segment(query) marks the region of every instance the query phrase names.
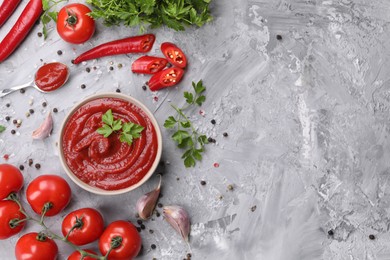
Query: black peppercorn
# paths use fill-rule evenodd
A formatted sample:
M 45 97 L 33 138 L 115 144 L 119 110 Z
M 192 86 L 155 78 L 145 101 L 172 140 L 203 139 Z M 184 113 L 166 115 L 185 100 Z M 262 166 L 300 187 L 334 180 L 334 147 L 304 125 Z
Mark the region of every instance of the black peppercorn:
M 371 234 L 369 236 L 370 241 L 371 240 L 375 240 L 375 236 Z
M 8 103 L 7 102 L 6 107 L 10 107 L 10 103 Z
M 85 83 L 84 85 L 83 83 L 80 87 L 82 88 L 80 89 L 85 89 L 86 87 Z
M 111 65 L 109 68 L 110 71 L 113 71 L 114 69 Z
M 156 249 L 156 245 L 155 244 L 151 244 L 151 248 L 154 249 Z
M 192 257 L 191 253 L 188 253 L 187 256 L 187 258 L 191 258 Z
M 158 203 L 157 205 L 160 209 L 161 207 L 162 209 L 163 205 L 162 203 Z
M 137 222 L 140 226 L 143 222 L 141 221 L 143 220 L 138 219 Z
M 144 85 L 143 84 L 142 88 L 145 92 L 147 89 L 148 88 Z
M 36 163 L 35 166 L 36 169 L 40 169 L 41 167 L 42 166 L 38 163 Z
M 223 134 L 224 137 L 227 137 L 228 135 L 227 131 L 226 133 L 225 131 Z
M 211 122 L 212 124 L 216 124 L 216 120 L 214 119 L 212 119 Z
M 136 227 L 137 231 L 140 232 L 141 232 L 141 228 L 140 227 Z
M 142 225 L 141 223 L 140 228 L 144 230 L 146 227 L 143 223 Z
M 29 113 L 32 114 L 34 113 L 34 110 L 33 109 L 29 109 Z
M 24 170 L 24 166 L 22 165 L 20 165 L 19 168 L 22 172 Z
M 334 231 L 333 230 L 329 230 L 328 233 L 329 236 L 333 236 L 334 235 Z
M 10 116 L 6 116 L 5 119 L 7 121 L 11 120 L 10 119 Z
M 37 33 L 38 37 L 42 37 L 44 35 L 40 32 Z
M 89 73 L 91 69 L 88 67 L 85 69 L 87 70 L 85 71 Z
M 150 229 L 149 232 L 151 234 L 155 233 L 154 232 L 154 230 Z
M 57 53 L 58 55 L 62 55 L 64 53 L 60 50 L 58 50 Z
M 53 112 L 56 113 L 58 112 L 58 109 L 57 108 L 53 108 Z
M 45 103 L 44 101 L 42 104 L 43 107 L 46 107 L 47 105 L 46 101 Z
M 13 124 L 17 124 L 17 120 L 15 118 L 13 121 Z
M 118 88 L 117 90 L 116 88 L 116 92 L 119 93 L 122 91 Z
M 20 93 L 23 93 L 21 94 L 25 93 L 25 89 L 21 88 L 23 89 L 20 89 Z
M 282 40 L 282 36 L 280 35 L 276 35 L 276 39 L 278 40 Z
M 11 131 L 11 134 L 15 134 L 16 132 L 13 128 Z
M 203 186 L 206 185 L 206 181 L 203 180 L 199 183 Z

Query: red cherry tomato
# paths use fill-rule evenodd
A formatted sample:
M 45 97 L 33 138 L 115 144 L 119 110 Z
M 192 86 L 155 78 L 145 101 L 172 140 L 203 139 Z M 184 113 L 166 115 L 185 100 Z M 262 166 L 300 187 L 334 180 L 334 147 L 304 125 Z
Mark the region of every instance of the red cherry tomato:
M 104 221 L 102 216 L 97 210 L 90 208 L 83 208 L 74 211 L 70 213 L 63 219 L 62 226 L 62 233 L 65 237 L 69 232 L 68 240 L 77 245 L 84 245 L 92 242 L 98 239 L 104 230 Z M 77 227 L 75 228 L 72 231 L 72 227 Z
M 75 251 L 66 259 L 69 260 L 96 260 L 96 258 L 91 257 L 87 256 L 83 258 L 80 252 L 79 251 Z M 97 255 L 94 251 L 87 249 L 82 249 L 85 251 L 91 254 Z
M 27 188 L 26 193 L 27 200 L 30 205 L 34 211 L 38 214 L 42 214 L 45 205 L 51 204 L 51 208 L 46 211 L 45 216 L 53 216 L 57 214 L 63 210 L 67 206 L 70 201 L 71 195 L 71 190 L 69 185 L 62 177 L 55 175 L 41 175 L 32 181 Z
M 150 90 L 155 91 L 178 84 L 182 78 L 184 73 L 183 69 L 176 67 L 171 67 L 157 73 L 153 75 L 150 79 L 148 84 L 150 89 Z
M 161 50 L 170 63 L 175 66 L 181 68 L 185 68 L 187 64 L 187 59 L 183 51 L 178 47 L 174 44 L 169 42 L 165 42 L 161 44 Z
M 20 208 L 18 204 L 16 202 L 9 200 L 3 200 L 5 201 L 0 201 L 0 239 L 6 239 L 18 233 L 22 230 L 25 225 L 25 222 L 15 223 L 17 221 L 25 219 L 27 217 L 22 213 L 20 212 Z
M 152 56 L 142 56 L 133 62 L 131 68 L 132 72 L 136 73 L 147 74 L 153 74 L 158 72 L 164 69 L 166 66 L 168 62 L 165 58 L 156 57 Z
M 120 220 L 111 223 L 107 227 L 101 236 L 99 242 L 99 249 L 103 256 L 108 252 L 114 240 L 117 242 L 116 247 L 114 247 L 108 256 L 108 260 L 131 259 L 137 256 L 141 248 L 141 238 L 135 226 L 131 223 L 127 221 Z
M 8 164 L 0 164 L 0 200 L 2 200 L 7 197 L 10 193 L 14 192 L 16 193 L 22 188 L 24 179 L 19 169 L 12 165 Z
M 58 253 L 58 248 L 55 242 L 51 239 L 43 235 L 34 232 L 23 235 L 17 242 L 15 248 L 15 255 L 17 260 L 56 260 Z
M 57 21 L 57 31 L 61 38 L 67 42 L 75 44 L 79 44 L 83 43 L 87 41 L 91 38 L 94 33 L 95 29 L 95 22 L 90 16 L 86 15 L 91 12 L 91 9 L 85 5 L 77 3 L 73 3 L 65 6 L 59 11 Z

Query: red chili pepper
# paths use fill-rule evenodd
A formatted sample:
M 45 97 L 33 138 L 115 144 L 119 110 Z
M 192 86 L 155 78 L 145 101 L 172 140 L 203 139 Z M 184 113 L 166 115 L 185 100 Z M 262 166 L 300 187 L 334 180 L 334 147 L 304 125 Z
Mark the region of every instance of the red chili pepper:
M 78 64 L 84 61 L 99 58 L 101 57 L 115 55 L 131 53 L 145 53 L 150 51 L 153 45 L 156 37 L 152 34 L 145 34 L 147 35 L 135 36 L 109 42 L 99 45 L 84 53 L 77 57 L 73 62 L 74 64 Z
M 183 76 L 184 72 L 184 70 L 180 68 L 176 67 L 171 67 L 157 73 L 153 75 L 150 79 L 148 84 L 150 89 L 150 90 L 155 91 L 168 87 L 173 86 L 179 83 Z
M 0 62 L 3 62 L 7 57 L 13 53 L 13 52 L 25 38 L 35 23 L 39 18 L 43 10 L 42 4 L 42 0 L 30 0 L 26 6 L 18 19 L 10 31 L 0 43 Z
M 175 66 L 181 68 L 185 68 L 187 64 L 187 60 L 185 55 L 183 51 L 178 47 L 174 44 L 169 42 L 165 42 L 161 44 L 161 50 L 170 63 Z
M 132 65 L 131 70 L 135 73 L 150 74 L 154 74 L 164 69 L 166 66 L 168 62 L 165 58 L 150 56 L 142 56 L 133 62 Z
M 22 0 L 4 0 L 0 7 L 0 27 L 2 26 L 11 15 L 14 11 L 18 5 L 21 1 Z

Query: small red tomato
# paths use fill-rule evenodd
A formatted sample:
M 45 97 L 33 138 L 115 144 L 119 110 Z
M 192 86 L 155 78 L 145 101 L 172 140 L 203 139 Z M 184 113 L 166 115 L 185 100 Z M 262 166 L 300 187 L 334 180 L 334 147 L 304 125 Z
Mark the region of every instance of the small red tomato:
M 19 169 L 12 165 L 8 164 L 0 164 L 0 200 L 2 200 L 6 198 L 10 193 L 17 192 L 22 188 L 24 179 Z
M 99 249 L 103 256 L 109 251 L 112 246 L 113 250 L 108 254 L 108 260 L 113 260 L 126 259 L 130 260 L 138 255 L 141 248 L 141 238 L 137 230 L 133 224 L 127 221 L 120 220 L 111 223 L 107 227 L 101 236 L 99 242 Z
M 65 6 L 59 11 L 57 21 L 57 31 L 61 38 L 67 42 L 75 44 L 79 44 L 83 43 L 87 41 L 91 38 L 94 33 L 95 29 L 95 22 L 90 16 L 86 15 L 91 12 L 90 8 L 83 4 L 78 3 L 74 3 Z
M 71 190 L 69 184 L 62 177 L 55 175 L 41 175 L 32 181 L 27 188 L 26 193 L 27 200 L 33 210 L 38 214 L 42 214 L 44 207 L 48 208 L 44 216 L 53 216 L 57 214 L 63 210 L 67 206 L 70 201 L 71 197 Z
M 136 73 L 147 74 L 154 74 L 164 69 L 166 66 L 168 62 L 165 58 L 156 57 L 152 56 L 142 56 L 133 62 L 131 68 L 132 72 Z
M 150 89 L 150 90 L 155 91 L 178 84 L 182 78 L 184 73 L 183 69 L 176 67 L 171 67 L 157 73 L 152 76 L 149 81 L 148 85 Z
M 181 49 L 174 44 L 169 42 L 165 42 L 161 44 L 161 50 L 170 63 L 175 66 L 181 68 L 185 68 L 187 64 L 187 59 L 185 55 Z
M 96 258 L 91 257 L 87 256 L 83 258 L 80 252 L 79 251 L 75 251 L 66 259 L 69 260 L 96 260 Z M 94 251 L 87 249 L 82 249 L 85 251 L 91 254 L 97 255 Z
M 68 239 L 71 242 L 76 245 L 84 245 L 92 242 L 98 239 L 104 230 L 104 221 L 102 216 L 97 210 L 90 208 L 83 208 L 74 211 L 70 213 L 63 219 L 62 226 L 62 234 L 65 236 L 70 232 Z
M 51 239 L 40 233 L 33 232 L 23 235 L 17 242 L 15 248 L 15 255 L 17 260 L 56 260 L 58 253 L 58 248 L 55 242 Z
M 16 202 L 9 200 L 3 200 L 5 201 L 0 201 L 0 239 L 6 239 L 18 233 L 22 230 L 25 225 L 25 222 L 15 223 L 26 218 L 24 214 L 20 212 L 20 208 L 18 204 Z

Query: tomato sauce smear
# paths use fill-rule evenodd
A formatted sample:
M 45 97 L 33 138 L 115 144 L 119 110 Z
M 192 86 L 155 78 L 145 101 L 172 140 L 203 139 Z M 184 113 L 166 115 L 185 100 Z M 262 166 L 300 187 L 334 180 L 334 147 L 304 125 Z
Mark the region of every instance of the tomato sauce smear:
M 116 190 L 129 187 L 137 183 L 148 173 L 154 162 L 157 154 L 158 146 L 156 131 L 150 119 L 142 109 L 128 101 L 117 98 L 97 98 L 83 105 L 74 112 L 70 117 L 65 126 L 63 137 L 62 136 L 64 158 L 69 168 L 75 176 L 88 185 L 106 190 Z M 145 127 L 141 134 L 140 138 L 134 139 L 131 145 L 120 141 L 119 137 L 120 133 L 115 132 L 106 138 L 95 131 L 102 126 L 102 115 L 111 109 L 115 120 L 119 119 L 123 122 L 132 122 Z

